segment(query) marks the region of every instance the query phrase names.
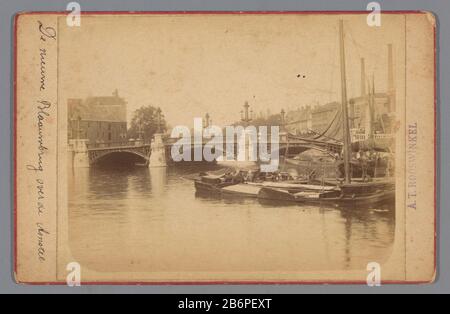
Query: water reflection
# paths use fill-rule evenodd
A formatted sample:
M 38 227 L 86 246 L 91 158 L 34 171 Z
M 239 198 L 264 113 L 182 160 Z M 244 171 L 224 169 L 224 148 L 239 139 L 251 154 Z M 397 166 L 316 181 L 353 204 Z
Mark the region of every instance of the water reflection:
M 208 195 L 196 195 L 193 184 L 183 177 L 206 169 L 195 167 L 172 168 L 95 169 L 80 169 L 72 173 L 69 180 L 69 229 L 70 245 L 74 256 L 85 267 L 100 271 L 306 271 L 353 269 L 365 269 L 368 262 L 377 261 L 381 263 L 390 256 L 394 238 L 395 220 L 393 213 L 382 207 L 356 211 L 341 208 L 261 202 L 256 199 L 223 199 Z

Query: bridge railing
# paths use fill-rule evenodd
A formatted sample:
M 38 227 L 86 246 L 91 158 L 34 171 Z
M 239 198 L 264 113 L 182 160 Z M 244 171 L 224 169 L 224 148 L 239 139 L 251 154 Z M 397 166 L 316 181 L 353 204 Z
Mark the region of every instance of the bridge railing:
M 141 146 L 150 144 L 148 143 L 147 143 L 142 140 L 129 140 L 127 141 L 117 141 L 113 142 L 97 143 L 88 143 L 87 146 L 88 149 L 113 148 L 111 147 L 122 147 Z

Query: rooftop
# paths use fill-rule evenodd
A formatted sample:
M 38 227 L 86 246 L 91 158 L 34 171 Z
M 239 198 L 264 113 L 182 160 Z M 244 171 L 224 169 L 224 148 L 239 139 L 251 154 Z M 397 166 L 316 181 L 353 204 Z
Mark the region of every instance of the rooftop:
M 112 96 L 103 96 L 89 97 L 84 100 L 80 99 L 68 99 L 68 115 L 69 119 L 79 119 L 93 121 L 126 122 L 126 102 L 123 98 L 119 97 L 117 91 L 115 91 Z

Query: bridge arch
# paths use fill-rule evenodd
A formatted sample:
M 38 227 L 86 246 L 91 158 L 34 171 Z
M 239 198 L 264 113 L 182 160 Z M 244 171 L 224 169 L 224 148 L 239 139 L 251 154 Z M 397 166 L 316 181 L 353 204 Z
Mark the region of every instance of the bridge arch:
M 102 165 L 123 166 L 133 166 L 137 164 L 148 165 L 149 155 L 146 155 L 145 153 L 134 150 L 123 149 L 121 150 L 113 150 L 97 151 L 93 151 L 89 152 L 89 160 L 91 165 Z

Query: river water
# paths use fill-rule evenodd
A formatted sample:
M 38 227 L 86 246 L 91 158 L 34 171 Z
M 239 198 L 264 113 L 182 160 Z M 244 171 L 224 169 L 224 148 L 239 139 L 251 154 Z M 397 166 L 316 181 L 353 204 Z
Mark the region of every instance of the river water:
M 69 175 L 69 240 L 72 254 L 82 266 L 99 271 L 278 271 L 307 271 L 365 269 L 368 262 L 383 262 L 390 256 L 394 240 L 395 218 L 392 209 L 383 207 L 360 210 L 302 205 L 278 206 L 251 199 L 224 199 L 199 197 L 195 195 L 194 183 L 184 178 L 205 169 L 197 166 L 152 169 L 144 168 L 100 168 L 78 169 Z

